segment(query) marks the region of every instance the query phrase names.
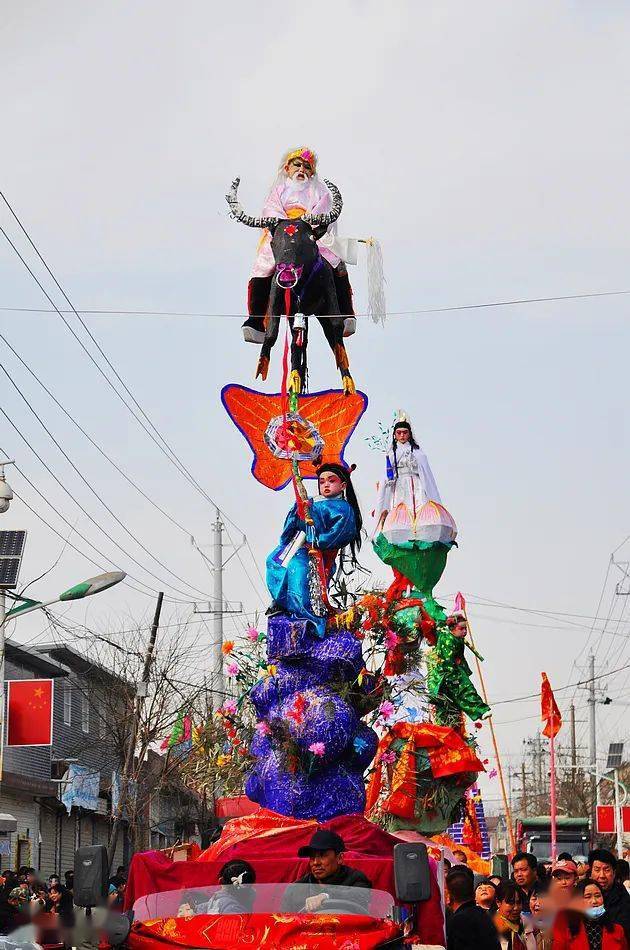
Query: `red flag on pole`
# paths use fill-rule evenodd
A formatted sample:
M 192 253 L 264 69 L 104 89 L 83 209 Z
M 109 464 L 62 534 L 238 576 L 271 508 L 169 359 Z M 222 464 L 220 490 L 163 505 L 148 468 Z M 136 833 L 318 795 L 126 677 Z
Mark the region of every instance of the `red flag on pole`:
M 53 680 L 49 679 L 8 680 L 7 742 L 7 746 L 52 745 Z
M 455 597 L 454 606 L 455 611 L 459 611 L 466 612 L 466 602 L 464 596 L 461 592 L 458 592 Z
M 562 725 L 562 718 L 546 673 L 542 672 L 541 699 L 541 718 L 546 724 L 543 733 L 546 737 L 551 739 L 557 735 Z

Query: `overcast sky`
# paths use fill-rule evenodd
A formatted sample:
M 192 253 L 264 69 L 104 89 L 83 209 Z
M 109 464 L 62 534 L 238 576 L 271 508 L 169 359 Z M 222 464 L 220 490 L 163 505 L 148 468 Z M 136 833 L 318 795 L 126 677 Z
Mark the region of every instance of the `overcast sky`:
M 589 646 L 597 647 L 598 672 L 630 664 L 628 599 L 614 596 L 620 573 L 613 567 L 604 586 L 600 616 L 585 649 L 612 551 L 630 534 L 628 415 L 628 295 L 401 317 L 395 312 L 628 289 L 630 9 L 622 2 L 355 2 L 210 4 L 203 2 L 6 2 L 0 13 L 2 116 L 1 187 L 78 309 L 190 311 L 212 314 L 241 314 L 257 235 L 229 220 L 223 195 L 237 173 L 245 206 L 258 210 L 283 150 L 302 143 L 318 150 L 322 174 L 336 182 L 344 197 L 341 234 L 378 237 L 383 247 L 390 315 L 383 329 L 363 319 L 348 348 L 355 379 L 371 403 L 348 451 L 365 511 L 371 510 L 382 461 L 363 441 L 401 405 L 409 413 L 461 535 L 439 589 L 448 607 L 457 588 L 467 593 L 492 701 L 537 692 L 543 668 L 556 688 L 581 678 Z M 76 529 L 100 547 L 99 566 L 118 564 L 156 590 L 167 573 L 136 542 L 136 538 L 173 571 L 208 592 L 212 578 L 187 537 L 208 544 L 213 510 L 154 446 L 96 371 L 57 315 L 0 312 L 3 333 L 73 416 L 184 530 L 175 527 L 136 493 L 67 421 L 0 342 L 0 360 L 86 478 L 134 536 L 127 536 L 63 459 L 3 374 L 0 403 L 29 442 L 70 491 L 128 553 L 122 553 L 80 512 L 2 416 L 0 445 Z M 251 385 L 258 351 L 242 342 L 238 318 L 111 315 L 84 318 L 141 406 L 202 485 L 248 537 L 261 570 L 291 501 L 289 492 L 273 495 L 251 479 L 249 452 L 220 405 L 219 390 L 229 380 Z M 1 526 L 30 529 L 22 579 L 38 576 L 58 558 L 64 544 L 16 500 Z M 71 608 L 68 618 L 106 625 L 152 613 L 152 601 L 127 587 Z M 0 307 L 33 308 L 50 306 L 4 239 L 0 247 Z M 496 706 L 498 730 L 507 763 L 518 764 L 523 739 L 538 727 L 537 700 Z M 266 604 L 253 558 L 246 549 L 226 570 L 226 595 L 252 611 Z M 97 570 L 68 547 L 53 572 L 31 589 L 42 598 Z M 337 385 L 337 373 L 318 331 L 311 333 L 311 382 L 314 389 Z M 14 472 L 11 483 L 37 511 L 83 552 L 89 549 Z M 627 708 L 614 704 L 599 711 L 601 748 L 610 739 L 628 739 Z M 33 267 L 36 258 L 4 207 L 0 221 Z M 366 309 L 364 259 L 351 273 L 357 309 Z M 23 619 L 17 638 L 49 637 L 41 618 Z M 613 698 L 622 699 L 629 677 L 627 670 L 602 681 Z M 587 741 L 585 694 L 576 691 L 579 742 Z M 280 353 L 275 351 L 266 390 L 278 389 Z M 482 604 L 479 600 L 550 612 L 546 617 Z M 59 305 L 63 298 L 39 265 L 36 270 Z M 388 573 L 368 551 L 364 563 L 386 579 Z M 170 603 L 169 616 L 190 615 L 191 605 Z M 499 796 L 496 781 L 485 782 L 489 802 Z M 575 690 L 558 693 L 564 710 Z M 200 624 L 199 646 L 212 635 Z

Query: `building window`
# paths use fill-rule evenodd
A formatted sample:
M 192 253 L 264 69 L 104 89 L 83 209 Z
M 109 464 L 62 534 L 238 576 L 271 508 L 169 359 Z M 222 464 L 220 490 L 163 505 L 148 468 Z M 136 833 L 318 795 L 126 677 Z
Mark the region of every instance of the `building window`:
M 82 730 L 85 734 L 88 734 L 90 730 L 90 713 L 89 700 L 88 696 L 84 694 L 82 697 L 82 720 L 81 724 Z
M 63 721 L 65 725 L 71 725 L 72 719 L 72 687 L 70 682 L 66 680 L 64 683 L 63 698 Z

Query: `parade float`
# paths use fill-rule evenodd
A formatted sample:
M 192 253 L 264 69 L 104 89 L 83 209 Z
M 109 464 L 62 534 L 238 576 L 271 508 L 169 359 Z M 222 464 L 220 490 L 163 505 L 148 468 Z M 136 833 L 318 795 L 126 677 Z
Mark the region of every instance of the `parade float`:
M 196 946 L 257 945 L 268 922 L 230 925 L 231 943 L 218 943 L 218 925 L 202 940 L 198 923 L 160 922 L 152 934 L 147 895 L 175 888 L 214 884 L 225 860 L 246 859 L 255 870 L 257 884 L 296 880 L 307 868 L 296 852 L 319 823 L 339 831 L 346 845 L 345 861 L 367 873 L 375 888 L 395 897 L 392 854 L 399 834 L 438 835 L 466 816 L 467 792 L 483 768 L 465 717 L 478 724 L 490 712 L 472 684 L 465 613 L 445 610 L 433 596 L 457 537 L 456 523 L 442 501 L 433 473 L 406 414 L 398 412 L 371 445 L 384 455 L 384 476 L 377 490 L 372 549 L 394 575 L 386 590 L 352 584 L 365 531 L 355 492 L 350 442 L 369 399 L 354 383 L 344 340 L 356 330 L 346 263 L 356 260 L 357 242 L 340 239 L 335 228 L 344 203 L 339 188 L 317 176 L 316 157 L 308 148 L 286 154 L 261 217 L 252 217 L 240 207 L 237 178 L 226 197 L 233 219 L 262 233 L 248 289 L 248 316 L 243 327 L 244 340 L 261 346 L 255 374 L 264 380 L 273 372 L 272 348 L 281 339 L 277 392 L 267 393 L 232 382 L 222 387 L 222 404 L 252 453 L 251 471 L 260 486 L 289 494 L 288 513 L 266 560 L 269 601 L 265 626 L 248 629 L 245 646 L 223 644 L 233 697 L 223 702 L 214 717 L 224 732 L 217 770 L 237 759 L 245 775 L 245 795 L 258 810 L 229 822 L 215 845 L 178 867 L 163 856 L 139 855 L 133 861 L 127 901 L 145 901 L 142 922 L 131 941 L 146 947 L 155 938 Z M 403 926 L 338 922 L 302 918 L 275 924 L 275 946 L 293 946 L 286 934 L 298 927 L 304 946 L 329 946 L 376 947 L 402 938 Z M 308 364 L 309 326 L 318 320 L 341 376 L 342 388 L 309 392 Z M 431 899 L 418 909 L 414 937 L 435 946 L 443 943 L 443 922 L 435 874 Z M 368 241 L 369 310 L 376 319 L 385 313 L 380 248 Z

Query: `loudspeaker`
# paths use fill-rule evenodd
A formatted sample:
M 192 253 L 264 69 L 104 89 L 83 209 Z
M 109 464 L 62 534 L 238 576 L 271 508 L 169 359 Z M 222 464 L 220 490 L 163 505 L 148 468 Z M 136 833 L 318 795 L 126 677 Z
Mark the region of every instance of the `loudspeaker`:
M 81 907 L 94 907 L 103 904 L 106 900 L 108 892 L 109 864 L 108 866 L 107 848 L 103 845 L 81 847 L 76 851 L 74 861 L 74 903 Z
M 397 898 L 404 902 L 413 903 L 427 900 L 431 893 L 431 883 L 427 849 L 425 845 L 420 843 L 399 843 L 393 848 L 394 862 L 394 873 Z

